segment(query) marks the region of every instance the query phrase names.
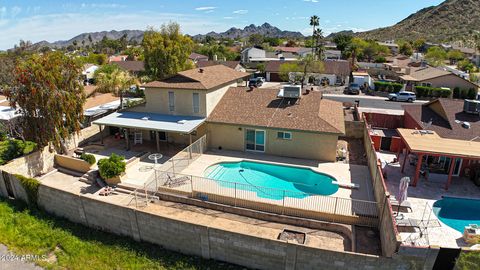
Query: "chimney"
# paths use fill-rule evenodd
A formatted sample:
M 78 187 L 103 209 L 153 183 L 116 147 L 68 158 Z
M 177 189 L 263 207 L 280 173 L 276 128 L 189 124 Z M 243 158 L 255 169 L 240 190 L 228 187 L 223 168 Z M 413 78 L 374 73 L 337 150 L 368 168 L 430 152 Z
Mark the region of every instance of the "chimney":
M 411 73 L 411 68 L 410 67 L 406 67 L 405 69 L 405 73 L 406 75 L 410 75 Z

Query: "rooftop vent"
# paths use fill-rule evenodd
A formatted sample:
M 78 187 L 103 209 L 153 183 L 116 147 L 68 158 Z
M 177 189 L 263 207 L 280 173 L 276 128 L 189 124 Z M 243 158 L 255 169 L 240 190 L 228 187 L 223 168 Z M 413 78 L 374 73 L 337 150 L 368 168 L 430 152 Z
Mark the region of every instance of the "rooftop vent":
M 463 110 L 465 113 L 474 114 L 480 114 L 480 101 L 478 100 L 465 100 L 464 102 L 464 106 Z
M 287 98 L 293 98 L 297 99 L 300 98 L 301 94 L 301 86 L 298 86 L 293 85 L 289 86 L 284 86 L 284 88 L 279 90 L 278 97 Z

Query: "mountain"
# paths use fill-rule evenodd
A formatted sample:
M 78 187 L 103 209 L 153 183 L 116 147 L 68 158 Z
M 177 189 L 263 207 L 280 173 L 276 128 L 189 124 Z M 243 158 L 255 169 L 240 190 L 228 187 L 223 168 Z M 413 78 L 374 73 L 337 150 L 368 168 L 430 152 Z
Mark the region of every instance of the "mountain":
M 348 35 L 352 36 L 355 35 L 355 32 L 351 30 L 345 30 L 343 31 L 332 33 L 325 37 L 326 39 L 330 40 L 334 39 L 337 35 Z
M 425 8 L 409 16 L 395 25 L 389 27 L 381 28 L 365 32 L 358 33 L 355 35 L 364 38 L 382 40 L 401 39 L 414 40 L 422 37 L 428 41 L 434 42 L 455 41 L 461 40 L 473 30 L 480 29 L 480 0 L 447 0 L 438 5 Z M 384 11 L 387 12 L 395 12 L 393 11 Z
M 204 35 L 197 35 L 193 36 L 194 39 L 199 40 L 204 38 L 207 36 L 215 38 L 229 38 L 233 39 L 240 38 L 244 38 L 249 36 L 253 34 L 258 34 L 262 35 L 266 37 L 279 38 L 303 38 L 304 36 L 301 32 L 286 31 L 282 30 L 267 23 L 265 23 L 259 26 L 255 26 L 254 24 L 247 26 L 243 29 L 233 27 L 228 30 L 224 32 L 218 33 L 214 32 L 210 32 Z
M 125 30 L 119 31 L 111 30 L 113 31 L 108 31 L 85 33 L 76 36 L 71 39 L 67 40 L 57 41 L 51 43 L 47 41 L 41 41 L 34 44 L 35 47 L 40 48 L 46 46 L 55 48 L 59 48 L 66 47 L 73 44 L 76 41 L 78 45 L 82 45 L 82 41 L 86 45 L 90 45 L 102 40 L 104 36 L 110 39 L 119 39 L 126 34 L 127 40 L 136 40 L 139 44 L 142 40 L 144 31 L 138 30 Z M 91 43 L 90 40 L 90 36 L 91 38 Z

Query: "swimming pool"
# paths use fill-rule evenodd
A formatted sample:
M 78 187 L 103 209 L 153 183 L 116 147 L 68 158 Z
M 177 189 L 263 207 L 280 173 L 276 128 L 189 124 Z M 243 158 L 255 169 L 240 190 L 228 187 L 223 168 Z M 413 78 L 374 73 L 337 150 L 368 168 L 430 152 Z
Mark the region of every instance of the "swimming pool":
M 443 197 L 443 199 L 436 201 L 433 205 L 433 211 L 438 218 L 444 223 L 450 227 L 462 233 L 464 232 L 464 227 L 470 224 L 476 224 L 480 225 L 480 200 L 460 198 L 450 197 Z
M 312 194 L 321 195 L 331 195 L 337 192 L 339 188 L 334 178 L 325 174 L 316 172 L 308 168 L 289 166 L 248 161 L 242 161 L 240 162 L 226 162 L 217 164 L 209 167 L 205 172 L 205 177 L 216 180 L 220 186 L 256 192 L 258 197 L 279 200 L 285 195 L 286 197 L 303 198 Z M 235 186 L 231 183 L 237 183 Z

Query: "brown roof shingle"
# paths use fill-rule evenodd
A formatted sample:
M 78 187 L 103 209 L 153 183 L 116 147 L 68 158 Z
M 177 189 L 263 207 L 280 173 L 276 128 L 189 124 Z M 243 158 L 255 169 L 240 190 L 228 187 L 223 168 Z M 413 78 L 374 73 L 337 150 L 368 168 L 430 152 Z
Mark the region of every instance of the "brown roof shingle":
M 110 93 L 105 93 L 103 94 L 96 94 L 86 99 L 86 101 L 83 107 L 84 109 L 85 110 L 102 105 L 108 103 L 118 100 L 120 98 Z
M 145 87 L 162 88 L 189 89 L 206 90 L 237 81 L 239 79 L 250 76 L 250 74 L 248 73 L 236 71 L 223 65 L 217 65 L 201 68 L 197 68 L 180 72 L 170 78 L 160 81 L 151 82 L 145 85 Z
M 135 72 L 145 71 L 144 62 L 142 61 L 112 61 L 111 64 L 115 64 L 119 66 L 120 68 L 121 69 L 126 71 Z
M 196 63 L 196 65 L 198 68 L 202 68 L 210 66 L 219 65 L 223 65 L 228 67 L 234 69 L 240 64 L 240 61 L 200 61 Z
M 251 91 L 243 87 L 238 87 L 234 88 L 230 88 L 207 119 L 208 122 L 253 126 L 324 133 L 342 134 L 345 132 L 343 108 L 341 103 L 322 98 L 321 92 L 312 92 L 307 95 L 303 95 L 297 100 L 278 98 L 279 89 L 255 89 Z
M 323 74 L 332 74 L 346 76 L 350 75 L 351 70 L 350 68 L 350 64 L 348 61 L 344 61 L 340 60 L 341 61 L 324 61 L 324 69 Z M 265 67 L 265 71 L 267 72 L 278 73 L 280 70 L 280 66 L 285 63 L 290 63 L 292 62 L 278 61 L 268 61 Z
M 442 98 L 425 104 L 417 105 L 404 106 L 405 113 L 407 113 L 420 125 L 424 128 L 427 128 L 436 132 L 440 136 L 444 138 L 457 139 L 469 141 L 472 140 L 480 141 L 480 118 L 478 115 L 466 114 L 463 110 L 464 101 L 458 100 L 444 99 Z M 445 112 L 444 116 L 437 113 L 432 107 L 436 106 Z M 462 122 L 468 122 L 472 126 L 468 129 L 462 127 Z M 430 126 L 426 125 L 432 120 L 432 125 Z

